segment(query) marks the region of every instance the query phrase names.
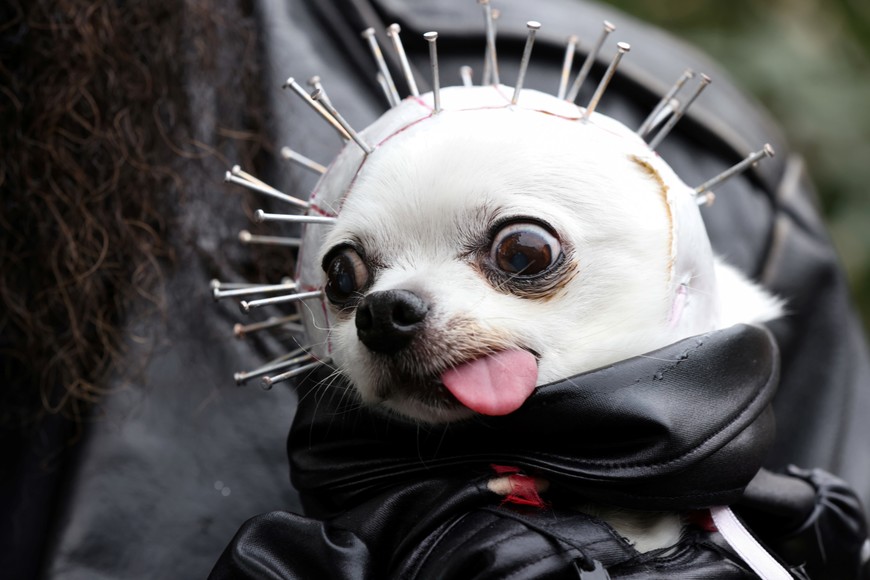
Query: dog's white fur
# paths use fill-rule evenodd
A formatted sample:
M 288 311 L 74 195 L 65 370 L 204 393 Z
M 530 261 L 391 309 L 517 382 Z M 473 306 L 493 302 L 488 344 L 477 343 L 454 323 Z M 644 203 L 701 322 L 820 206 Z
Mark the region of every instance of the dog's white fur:
M 424 298 L 430 307 L 422 340 L 415 341 L 412 352 L 393 359 L 372 353 L 358 338 L 352 311 L 328 311 L 330 352 L 335 365 L 350 381 L 363 400 L 416 421 L 440 423 L 465 419 L 474 413 L 458 405 L 439 405 L 437 395 L 393 388 L 391 381 L 410 374 L 433 380 L 445 369 L 495 351 L 518 348 L 537 354 L 539 386 L 658 348 L 683 338 L 741 322 L 760 322 L 780 315 L 781 303 L 713 255 L 692 192 L 644 142 L 619 123 L 596 114 L 584 122 L 577 108 L 547 96 L 524 90 L 521 107 L 505 104 L 504 90 L 483 87 L 442 91 L 445 111 L 431 116 L 423 102 L 408 99 L 365 133 L 378 148 L 365 159 L 350 145 L 320 184 L 315 202 L 338 211 L 336 226 L 307 235 L 323 237 L 318 261 L 334 247 L 351 242 L 364 250 L 372 282 L 362 292 L 407 289 Z M 508 290 L 486 275 L 486 252 L 479 249 L 494 225 L 504 218 L 536 220 L 548 225 L 560 241 L 565 260 L 557 280 L 548 291 L 530 296 Z M 598 507 L 584 508 L 600 514 L 643 551 L 675 543 L 681 527 L 676 513 L 650 517 Z M 324 284 L 323 273 L 312 285 Z

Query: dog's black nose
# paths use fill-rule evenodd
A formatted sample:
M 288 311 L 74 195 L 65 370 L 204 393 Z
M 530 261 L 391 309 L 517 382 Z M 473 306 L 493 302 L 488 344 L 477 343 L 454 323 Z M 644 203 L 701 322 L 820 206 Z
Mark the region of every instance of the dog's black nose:
M 370 293 L 358 303 L 355 320 L 358 338 L 371 350 L 383 353 L 391 353 L 396 352 L 407 346 L 418 332 L 423 328 L 429 306 L 419 295 L 407 290 L 390 290 Z

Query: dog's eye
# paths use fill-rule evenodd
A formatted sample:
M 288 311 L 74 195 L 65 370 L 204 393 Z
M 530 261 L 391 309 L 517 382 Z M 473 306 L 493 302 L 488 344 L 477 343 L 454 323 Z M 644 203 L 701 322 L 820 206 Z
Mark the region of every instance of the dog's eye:
M 338 305 L 344 305 L 358 296 L 358 292 L 367 284 L 369 276 L 368 270 L 362 259 L 356 251 L 349 247 L 342 250 L 331 258 L 326 269 L 327 282 L 325 286 L 325 294 L 332 303 Z
M 558 240 L 550 231 L 538 224 L 525 222 L 516 222 L 508 225 L 500 230 L 496 235 L 492 244 L 490 256 L 493 263 L 502 271 L 521 276 L 534 276 L 542 273 L 549 269 L 561 255 L 561 246 Z

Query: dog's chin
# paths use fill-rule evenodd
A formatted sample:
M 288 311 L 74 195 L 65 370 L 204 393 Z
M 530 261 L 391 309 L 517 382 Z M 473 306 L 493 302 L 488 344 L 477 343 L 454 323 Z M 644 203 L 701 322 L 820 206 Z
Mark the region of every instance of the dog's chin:
M 415 422 L 436 425 L 452 423 L 469 419 L 473 417 L 475 413 L 457 401 L 448 392 L 448 397 L 442 398 L 437 396 L 429 397 L 402 395 L 392 396 L 381 401 L 377 406 L 393 415 L 398 415 L 407 420 Z
M 438 378 L 434 376 L 425 378 L 394 373 L 386 373 L 372 389 L 358 389 L 364 402 L 372 403 L 374 408 L 394 416 L 398 415 L 404 419 L 419 423 L 434 424 L 444 424 L 468 419 L 475 415 L 473 411 L 460 403 L 445 387 Z M 374 396 L 365 393 L 376 393 Z

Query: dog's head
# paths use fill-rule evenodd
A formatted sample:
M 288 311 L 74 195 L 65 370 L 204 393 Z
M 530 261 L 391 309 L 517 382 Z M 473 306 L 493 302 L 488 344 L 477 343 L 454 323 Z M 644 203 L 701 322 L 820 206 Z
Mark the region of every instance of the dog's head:
M 336 223 L 328 228 L 310 226 L 307 235 L 321 253 L 303 265 L 300 279 L 324 290 L 326 309 L 309 329 L 313 335 L 329 327 L 321 347 L 364 400 L 424 422 L 454 421 L 477 413 L 497 415 L 515 411 L 539 385 L 666 345 L 674 340 L 711 329 L 716 323 L 717 301 L 713 256 L 692 193 L 637 135 L 615 120 L 596 114 L 584 121 L 580 108 L 544 94 L 525 90 L 520 106 L 511 106 L 502 86 L 442 89 L 443 111 L 433 114 L 425 99 L 403 101 L 362 134 L 377 147 L 368 157 L 349 144 L 324 177 L 312 196 L 316 207 L 337 214 Z

